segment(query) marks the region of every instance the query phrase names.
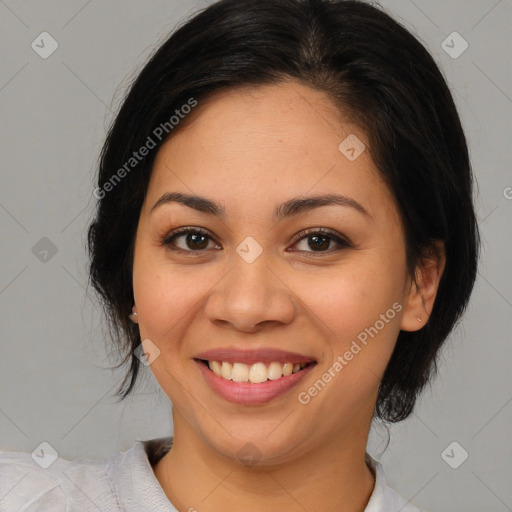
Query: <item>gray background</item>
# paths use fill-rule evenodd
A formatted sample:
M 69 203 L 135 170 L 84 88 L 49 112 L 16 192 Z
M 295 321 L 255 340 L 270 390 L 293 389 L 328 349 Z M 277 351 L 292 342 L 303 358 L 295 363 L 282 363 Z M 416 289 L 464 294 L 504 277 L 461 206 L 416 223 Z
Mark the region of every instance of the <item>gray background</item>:
M 0 449 L 31 451 L 43 441 L 49 442 L 62 457 L 106 457 L 117 450 L 129 448 L 134 440 L 169 435 L 172 431 L 169 402 L 148 370 L 135 395 L 118 405 L 111 396 L 123 373 L 108 369 L 113 360 L 105 346 L 105 332 L 100 311 L 86 283 L 85 231 L 92 214 L 95 167 L 103 139 L 130 77 L 139 70 L 156 43 L 198 7 L 206 6 L 204 1 L 153 0 L 142 2 L 121 0 L 25 1 L 0 0 L 1 67 L 0 72 L 1 145 L 0 232 L 0 320 L 2 328 L 2 356 L 0 360 Z M 389 484 L 426 511 L 503 512 L 512 510 L 512 391 L 511 380 L 512 274 L 510 270 L 512 225 L 511 124 L 512 103 L 511 50 L 512 4 L 511 0 L 415 0 L 384 0 L 381 4 L 424 42 L 441 66 L 452 89 L 469 139 L 473 167 L 478 183 L 476 205 L 483 238 L 483 252 L 476 287 L 465 319 L 450 338 L 441 356 L 440 373 L 410 419 L 391 428 L 391 444 L 381 457 L 386 437 L 383 428 L 372 428 L 369 449 L 384 464 Z M 48 31 L 60 46 L 48 59 L 42 59 L 30 46 L 42 31 Z M 440 454 L 455 440 L 470 456 L 458 469 L 451 469 Z M 440 44 L 455 30 L 470 44 L 458 58 L 449 57 Z M 58 252 L 36 255 L 48 241 L 39 242 L 44 236 L 51 240 Z M 455 447 L 452 458 L 460 457 L 461 448 Z

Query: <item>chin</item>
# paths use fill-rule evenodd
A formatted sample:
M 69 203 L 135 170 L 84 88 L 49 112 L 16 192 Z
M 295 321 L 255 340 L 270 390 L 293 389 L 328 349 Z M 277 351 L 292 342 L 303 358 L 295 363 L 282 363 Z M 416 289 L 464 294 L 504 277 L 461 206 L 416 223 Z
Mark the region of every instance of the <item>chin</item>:
M 311 435 L 304 434 L 304 441 L 299 440 L 297 431 L 291 432 L 288 428 L 278 432 L 279 427 L 274 430 L 268 428 L 263 430 L 256 425 L 248 426 L 237 434 L 233 432 L 228 433 L 218 426 L 209 433 L 203 432 L 202 436 L 214 451 L 220 455 L 231 460 L 237 461 L 244 466 L 268 466 L 286 463 L 302 455 L 307 451 L 307 447 L 311 442 Z

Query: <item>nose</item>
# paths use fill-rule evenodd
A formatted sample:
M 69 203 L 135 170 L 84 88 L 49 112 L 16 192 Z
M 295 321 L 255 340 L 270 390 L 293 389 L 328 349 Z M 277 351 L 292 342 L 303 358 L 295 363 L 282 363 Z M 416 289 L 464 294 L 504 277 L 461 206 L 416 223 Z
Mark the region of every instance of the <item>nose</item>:
M 270 325 L 283 325 L 291 323 L 297 312 L 297 304 L 292 290 L 275 265 L 263 253 L 253 263 L 248 263 L 236 255 L 233 266 L 211 291 L 205 306 L 206 316 L 212 323 L 235 330 L 250 333 L 256 332 Z

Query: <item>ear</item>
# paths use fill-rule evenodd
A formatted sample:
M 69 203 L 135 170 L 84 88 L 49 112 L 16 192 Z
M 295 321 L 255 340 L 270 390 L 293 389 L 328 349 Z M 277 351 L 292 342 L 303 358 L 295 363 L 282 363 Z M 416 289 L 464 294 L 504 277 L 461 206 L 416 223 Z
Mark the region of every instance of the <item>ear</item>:
M 135 323 L 138 323 L 138 317 L 137 312 L 136 305 L 133 305 L 132 310 L 132 312 L 129 316 L 130 320 Z
M 445 266 L 446 260 L 444 243 L 441 241 L 436 241 L 425 256 L 423 256 L 421 263 L 416 268 L 415 275 L 416 279 L 414 281 L 411 276 L 408 281 L 408 293 L 404 301 L 405 302 L 404 311 L 402 316 L 400 329 L 406 331 L 416 331 L 422 328 L 428 320 L 432 311 L 439 285 Z

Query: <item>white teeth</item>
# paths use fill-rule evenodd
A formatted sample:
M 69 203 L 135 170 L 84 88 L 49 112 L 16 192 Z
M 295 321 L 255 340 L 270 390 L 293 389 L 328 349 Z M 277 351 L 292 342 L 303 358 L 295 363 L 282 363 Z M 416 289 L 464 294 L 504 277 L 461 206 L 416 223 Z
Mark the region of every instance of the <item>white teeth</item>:
M 233 365 L 231 379 L 235 382 L 247 382 L 249 379 L 249 369 L 248 365 L 241 363 L 236 363 L 236 361 Z
M 217 361 L 210 361 L 209 364 L 210 369 L 217 375 L 221 376 L 221 364 Z
M 215 374 L 227 380 L 231 380 L 235 382 L 242 382 L 261 383 L 267 380 L 276 380 L 284 376 L 288 376 L 293 373 L 297 373 L 306 366 L 306 363 L 288 363 L 272 362 L 267 366 L 265 363 L 259 362 L 249 366 L 243 363 L 234 362 L 236 363 L 213 361 L 209 361 L 208 366 Z
M 221 372 L 221 376 L 226 379 L 229 380 L 231 379 L 233 365 L 231 363 L 227 362 L 222 362 Z
M 281 378 L 282 374 L 282 367 L 281 363 L 277 362 L 271 362 L 268 369 L 268 373 L 267 375 L 269 380 L 275 380 Z
M 287 376 L 291 374 L 292 372 L 293 367 L 292 363 L 286 363 L 283 365 L 283 369 L 282 371 L 284 376 Z
M 249 372 L 249 381 L 253 383 L 259 383 L 267 381 L 267 369 L 264 363 L 256 363 L 251 366 Z

